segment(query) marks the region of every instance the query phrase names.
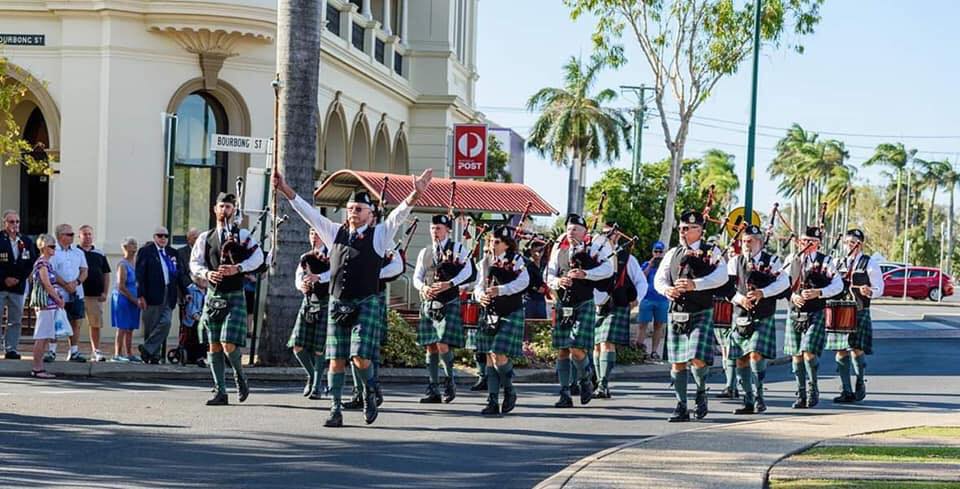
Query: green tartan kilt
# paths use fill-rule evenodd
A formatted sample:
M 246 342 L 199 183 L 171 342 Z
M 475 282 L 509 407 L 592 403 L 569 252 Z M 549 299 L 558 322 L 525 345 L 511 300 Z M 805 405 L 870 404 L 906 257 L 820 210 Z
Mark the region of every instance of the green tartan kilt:
M 417 343 L 421 346 L 443 343 L 453 347 L 459 348 L 464 346 L 465 342 L 460 305 L 460 299 L 457 297 L 444 305 L 444 319 L 440 321 L 433 321 L 428 314 L 429 301 L 421 302 L 420 319 L 417 333 Z
M 552 346 L 556 349 L 564 349 L 573 348 L 587 350 L 592 350 L 595 344 L 594 337 L 596 322 L 596 308 L 593 298 L 574 306 L 573 321 L 562 321 L 562 308 L 557 302 L 555 306 L 554 325 L 552 336 Z
M 321 307 L 321 312 L 317 314 L 319 320 L 312 322 L 307 320 L 307 309 L 309 305 L 308 297 L 304 297 L 292 332 L 287 344 L 289 348 L 299 347 L 312 352 L 323 352 L 325 349 L 327 330 L 328 316 L 328 297 L 323 298 L 318 301 L 317 306 Z
M 630 306 L 625 306 L 619 307 L 615 306 L 611 308 L 610 313 L 604 316 L 598 316 L 595 337 L 595 344 L 599 344 L 605 342 L 609 342 L 619 345 L 629 345 L 630 335 Z
M 872 354 L 872 343 L 873 335 L 871 314 L 869 308 L 857 311 L 856 315 L 857 327 L 855 332 L 846 334 L 842 333 L 827 333 L 827 337 L 825 349 L 832 350 L 849 350 L 856 349 L 861 350 L 868 354 Z
M 805 332 L 801 333 L 796 331 L 793 327 L 793 323 L 792 312 L 788 310 L 785 334 L 784 354 L 795 356 L 799 355 L 803 352 L 808 352 L 819 356 L 822 352 L 825 346 L 826 338 L 825 329 L 825 314 L 823 310 L 812 312 L 809 313 L 809 327 Z
M 733 328 L 732 327 L 724 328 L 719 328 L 714 325 L 713 331 L 717 341 L 723 348 L 729 348 L 730 346 L 729 342 Z
M 495 335 L 489 335 L 480 330 L 476 333 L 477 341 L 477 352 L 484 353 L 488 352 L 505 355 L 509 357 L 518 357 L 522 355 L 522 349 L 524 329 L 524 317 L 525 311 L 523 306 L 509 315 L 501 317 L 499 324 L 500 328 Z M 480 319 L 481 324 L 485 324 L 486 319 L 483 315 Z
M 774 359 L 777 355 L 776 325 L 775 314 L 764 318 L 760 319 L 754 324 L 755 329 L 754 333 L 748 337 L 741 337 L 734 326 L 729 337 L 729 358 L 734 359 L 740 358 L 750 353 L 755 352 L 760 353 L 765 359 Z
M 699 359 L 709 365 L 713 363 L 713 307 L 696 313 L 690 313 L 690 320 L 692 328 L 689 334 L 675 334 L 671 318 L 667 327 L 667 345 L 668 361 L 672 363 L 681 363 L 688 362 L 694 359 Z
M 371 359 L 374 363 L 381 364 L 381 353 L 383 345 L 385 345 L 387 341 L 388 321 L 388 302 L 385 291 L 380 292 L 381 315 L 380 313 L 381 321 L 381 325 L 378 330 L 379 336 L 378 348 L 376 350 L 374 355 Z
M 242 347 L 246 346 L 247 332 L 247 315 L 245 295 L 243 290 L 227 292 L 211 291 L 206 296 L 203 311 L 200 319 L 198 331 L 202 334 L 206 333 L 206 338 L 200 337 L 201 342 L 216 343 L 227 343 Z M 227 301 L 227 316 L 221 321 L 213 321 L 209 316 L 210 309 L 209 304 L 212 298 L 220 298 Z
M 340 327 L 330 316 L 328 319 L 325 355 L 327 359 L 348 359 L 356 356 L 365 359 L 373 359 L 379 354 L 380 338 L 380 331 L 382 327 L 382 320 L 381 297 L 375 294 L 359 300 L 341 301 L 346 303 L 355 305 L 359 310 L 356 324 L 351 327 Z M 334 300 L 330 299 L 330 310 L 333 306 Z

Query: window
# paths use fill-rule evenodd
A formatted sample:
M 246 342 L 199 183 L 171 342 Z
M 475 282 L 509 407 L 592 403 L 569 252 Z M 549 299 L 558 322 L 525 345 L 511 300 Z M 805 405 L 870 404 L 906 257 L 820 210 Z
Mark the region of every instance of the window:
M 337 36 L 341 35 L 340 29 L 341 11 L 334 6 L 328 3 L 326 9 L 326 29 Z
M 909 272 L 909 277 L 912 278 L 924 278 L 930 275 L 930 273 L 928 270 L 916 269 L 911 269 Z
M 226 173 L 227 153 L 210 151 L 211 134 L 219 133 L 224 134 L 229 133 L 224 108 L 211 96 L 203 92 L 195 92 L 183 100 L 177 110 L 177 124 L 174 157 L 173 210 L 171 235 L 182 238 L 190 228 L 207 229 L 214 225 L 211 207 L 217 193 L 226 190 Z
M 900 269 L 890 273 L 889 278 L 899 279 L 903 279 L 905 276 L 905 269 Z
M 398 76 L 403 76 L 403 56 L 398 52 L 394 52 L 394 70 Z
M 385 57 L 384 53 L 385 49 L 385 44 L 383 40 L 376 38 L 375 41 L 375 48 L 374 53 L 376 61 L 384 65 Z
M 353 46 L 357 49 L 363 51 L 364 49 L 364 29 L 360 25 L 356 23 L 352 23 L 352 27 L 351 40 Z

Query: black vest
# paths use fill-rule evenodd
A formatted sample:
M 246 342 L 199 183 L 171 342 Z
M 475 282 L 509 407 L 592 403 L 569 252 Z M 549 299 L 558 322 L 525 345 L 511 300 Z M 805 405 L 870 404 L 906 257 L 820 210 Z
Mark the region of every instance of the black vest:
M 799 289 L 821 289 L 827 286 L 832 282 L 832 278 L 827 275 L 824 266 L 827 256 L 818 251 L 815 256 L 814 261 L 804 275 Z M 800 311 L 803 312 L 811 312 L 822 311 L 826 306 L 826 297 L 819 297 L 819 298 L 806 301 Z M 796 262 L 791 266 L 791 279 L 795 280 L 801 272 Z M 800 263 L 802 264 L 806 261 L 806 257 L 800 257 Z M 791 301 L 791 307 L 795 307 Z
M 631 255 L 628 249 L 624 249 L 617 253 L 617 271 L 613 277 L 612 290 L 612 295 L 613 305 L 617 307 L 622 307 L 629 306 L 638 296 L 637 291 L 632 280 L 630 279 L 628 271 L 628 263 Z
M 231 264 L 229 263 L 221 263 L 221 243 L 219 235 L 219 229 L 215 228 L 209 231 L 206 238 L 205 247 L 205 266 L 212 271 L 216 271 L 221 264 Z M 232 276 L 223 278 L 219 284 L 210 283 L 211 290 L 218 292 L 235 292 L 243 289 L 244 283 L 244 274 L 237 274 Z M 234 237 L 239 241 L 239 236 Z
M 570 247 L 560 247 L 558 251 L 558 276 L 563 276 L 571 270 L 578 268 L 584 270 L 596 268 L 600 264 L 596 260 L 589 255 L 589 244 L 586 244 L 586 250 L 575 253 L 571 258 Z M 574 279 L 572 287 L 569 289 L 560 288 L 559 296 L 563 305 L 570 306 L 577 305 L 593 298 L 593 293 L 595 285 L 591 280 L 585 279 Z
M 384 259 L 374 250 L 373 241 L 375 227 L 369 225 L 362 235 L 350 243 L 350 232 L 347 225 L 342 225 L 337 233 L 331 253 L 330 259 L 331 275 L 331 295 L 338 300 L 347 300 L 362 299 L 380 292 L 379 273 Z
M 525 292 L 529 296 L 536 296 L 543 297 L 541 290 L 544 284 L 541 270 L 538 264 L 528 257 L 524 257 L 525 267 L 529 276 L 529 285 Z
M 489 268 L 488 273 L 489 286 L 497 286 L 507 284 L 517 279 L 520 273 L 514 270 L 514 264 L 518 257 L 517 253 L 507 252 L 502 263 L 493 263 L 488 259 Z M 500 316 L 505 316 L 510 314 L 523 307 L 523 291 L 514 294 L 498 296 L 492 299 L 490 307 Z
M 749 291 L 763 289 L 776 281 L 775 271 L 771 270 L 771 264 L 773 256 L 762 250 L 758 266 L 754 264 L 752 258 L 745 255 L 737 256 L 737 276 L 736 289 L 741 295 L 746 295 Z M 751 313 L 734 304 L 738 316 L 751 315 L 758 319 L 766 318 L 775 314 L 777 297 L 773 296 L 761 299 Z
M 845 293 L 852 295 L 853 299 L 857 304 L 858 309 L 865 309 L 870 308 L 871 298 L 865 296 L 861 293 L 859 288 L 851 289 L 851 285 L 858 286 L 866 285 L 867 286 L 872 286 L 869 276 L 866 269 L 870 259 L 870 255 L 861 255 L 854 265 L 852 275 L 847 268 L 847 260 L 843 260 L 842 265 L 843 269 L 838 271 L 843 279 Z
M 442 256 L 436 257 L 431 244 L 430 255 L 432 258 L 427 275 L 427 283 L 429 284 L 451 280 L 459 274 L 468 263 L 462 262 L 458 262 L 459 256 L 456 252 L 455 246 L 456 244 L 453 239 L 448 239 L 442 250 Z M 448 303 L 459 296 L 459 284 L 454 284 L 454 286 L 437 295 L 434 300 L 444 303 Z
M 711 263 L 708 255 L 704 253 L 699 256 L 686 256 L 683 247 L 676 247 L 669 265 L 669 279 L 672 286 L 679 278 L 695 279 L 710 275 L 717 267 Z M 683 294 L 677 300 L 673 301 L 673 310 L 680 312 L 696 313 L 713 308 L 714 290 L 694 290 Z M 705 245 L 701 244 L 701 252 Z
M 319 275 L 330 270 L 330 264 L 329 257 L 325 254 L 319 254 L 312 250 L 300 256 L 300 267 L 312 274 Z M 329 282 L 315 282 L 310 293 L 313 297 L 320 300 L 325 299 L 329 296 Z

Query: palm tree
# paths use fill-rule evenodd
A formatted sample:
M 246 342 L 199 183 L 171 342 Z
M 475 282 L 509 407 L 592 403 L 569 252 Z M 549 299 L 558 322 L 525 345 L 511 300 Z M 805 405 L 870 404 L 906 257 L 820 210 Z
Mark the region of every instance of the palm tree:
M 610 163 L 620 156 L 621 139 L 630 147 L 628 137 L 629 125 L 623 115 L 615 109 L 603 106 L 616 98 L 616 92 L 611 89 L 604 89 L 594 95 L 590 94 L 598 75 L 608 62 L 603 58 L 594 54 L 586 65 L 580 57 L 571 57 L 563 67 L 564 75 L 564 84 L 562 88 L 541 88 L 527 101 L 527 109 L 532 112 L 539 111 L 540 115 L 532 128 L 527 146 L 534 149 L 543 157 L 548 157 L 558 165 L 570 165 L 567 212 L 582 212 L 585 189 L 585 172 L 587 163 L 595 163 L 601 160 Z
M 717 203 L 723 208 L 727 208 L 736 201 L 735 191 L 739 188 L 740 183 L 735 170 L 734 156 L 730 154 L 717 149 L 711 149 L 706 152 L 703 158 L 702 163 L 696 174 L 695 179 L 699 186 L 702 195 L 710 186 L 714 186 Z
M 282 87 L 279 92 L 279 122 L 277 147 L 280 170 L 288 182 L 300 195 L 311 196 L 313 187 L 314 162 L 316 158 L 320 41 L 320 0 L 278 0 L 277 49 L 278 69 Z M 260 362 L 267 365 L 290 362 L 290 354 L 286 344 L 299 307 L 298 293 L 293 288 L 295 269 L 290 265 L 297 263 L 300 253 L 308 247 L 306 223 L 299 219 L 293 219 L 283 226 L 275 240 L 276 262 L 281 265 L 272 269 L 270 274 L 265 317 L 269 318 L 269 325 L 261 330 L 257 352 Z
M 960 172 L 951 164 L 949 170 L 944 173 L 941 182 L 945 189 L 949 189 L 949 202 L 947 228 L 946 267 L 945 272 L 952 274 L 952 257 L 954 246 L 954 228 L 955 212 L 954 208 L 955 198 L 955 191 L 960 182 Z
M 944 176 L 951 168 L 947 161 L 931 161 L 919 159 L 914 159 L 921 170 L 921 187 L 925 189 L 931 189 L 930 205 L 927 210 L 927 214 L 925 234 L 925 239 L 930 240 L 933 234 L 933 221 L 935 206 L 937 192 Z
M 807 169 L 813 152 L 811 148 L 816 142 L 818 135 L 805 130 L 795 122 L 787 132 L 786 136 L 777 143 L 777 155 L 768 167 L 768 172 L 773 179 L 782 179 L 777 192 L 793 200 L 792 211 L 792 219 L 794 223 L 794 229 L 799 229 L 805 224 L 809 222 L 809 214 L 811 206 L 809 192 L 810 183 Z
M 864 162 L 864 166 L 868 167 L 876 165 L 881 165 L 889 167 L 893 169 L 896 175 L 895 212 L 895 236 L 899 236 L 901 231 L 901 190 L 905 170 L 917 151 L 916 149 L 906 150 L 902 143 L 882 143 L 877 146 L 875 150 L 874 155 Z

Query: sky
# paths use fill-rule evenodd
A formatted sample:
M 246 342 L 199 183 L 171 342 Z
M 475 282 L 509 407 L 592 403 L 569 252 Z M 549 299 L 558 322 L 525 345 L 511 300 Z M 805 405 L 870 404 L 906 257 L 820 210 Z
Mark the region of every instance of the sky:
M 960 153 L 960 125 L 954 120 L 960 112 L 960 100 L 956 89 L 960 75 L 960 3 L 952 0 L 872 0 L 868 1 L 826 0 L 815 33 L 802 39 L 806 52 L 801 55 L 787 48 L 764 47 L 759 62 L 758 127 L 754 208 L 765 213 L 780 199 L 766 169 L 775 152 L 773 148 L 793 122 L 804 128 L 845 142 L 851 156 L 848 162 L 860 166 L 881 142 L 902 142 L 924 159 L 947 159 L 956 164 Z M 595 18 L 582 18 L 574 22 L 560 0 L 482 0 L 478 20 L 478 109 L 492 120 L 526 137 L 537 116 L 524 110 L 526 100 L 541 87 L 562 85 L 561 66 L 572 56 L 588 57 L 593 50 L 590 38 Z M 751 67 L 748 59 L 736 74 L 723 80 L 694 117 L 685 154 L 693 158 L 714 147 L 733 154 L 742 186 L 737 197 L 742 204 L 749 120 Z M 567 172 L 528 150 L 525 165 L 526 182 L 562 213 L 566 210 Z M 628 63 L 616 71 L 608 70 L 599 77 L 598 89 L 651 83 L 652 77 L 642 55 L 626 37 Z M 643 137 L 642 162 L 657 161 L 668 155 L 657 116 L 648 119 Z M 860 169 L 858 181 L 879 183 L 882 179 L 877 169 Z M 607 165 L 588 168 L 587 185 L 597 180 Z M 624 94 L 610 105 L 630 108 L 636 100 Z M 626 152 L 615 166 L 630 169 L 632 154 Z

